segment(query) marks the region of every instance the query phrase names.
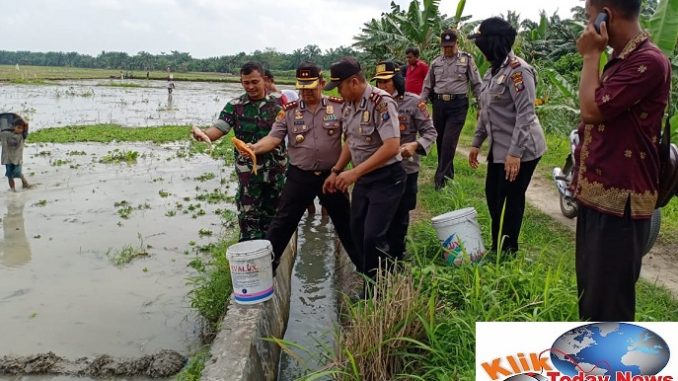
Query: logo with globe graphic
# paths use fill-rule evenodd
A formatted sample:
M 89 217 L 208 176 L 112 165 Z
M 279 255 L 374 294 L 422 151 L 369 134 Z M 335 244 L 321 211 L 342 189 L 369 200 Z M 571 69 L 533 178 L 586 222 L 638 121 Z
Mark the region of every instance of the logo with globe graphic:
M 646 328 L 626 323 L 593 323 L 578 327 L 567 332 L 558 337 L 552 346 L 550 353 L 551 361 L 561 374 L 571 376 L 581 373 L 589 375 L 611 375 L 613 380 L 619 372 L 634 375 L 656 375 L 667 365 L 670 355 L 669 347 L 662 337 Z

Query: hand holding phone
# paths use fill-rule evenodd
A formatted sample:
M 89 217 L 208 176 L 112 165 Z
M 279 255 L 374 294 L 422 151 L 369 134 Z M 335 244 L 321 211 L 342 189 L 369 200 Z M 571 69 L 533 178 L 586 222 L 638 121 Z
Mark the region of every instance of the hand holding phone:
M 600 28 L 600 27 L 603 22 L 607 22 L 609 18 L 609 14 L 605 11 L 601 11 L 596 17 L 593 24 L 596 31 L 599 35 L 601 33 Z

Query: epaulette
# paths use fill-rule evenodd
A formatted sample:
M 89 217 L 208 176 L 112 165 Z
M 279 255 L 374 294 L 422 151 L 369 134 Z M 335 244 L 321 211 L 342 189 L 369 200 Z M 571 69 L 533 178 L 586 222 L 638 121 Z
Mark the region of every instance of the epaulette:
M 337 103 L 344 103 L 344 99 L 339 97 L 331 96 L 330 97 L 329 95 L 328 100 Z
M 511 68 L 515 69 L 516 68 L 520 67 L 521 65 L 520 61 L 516 58 L 515 57 L 511 59 L 510 64 Z
M 464 51 L 460 51 L 462 55 L 468 56 L 468 57 L 472 58 L 472 55 L 469 53 Z
M 379 103 L 379 100 L 380 102 L 382 96 L 381 95 L 374 92 L 372 92 L 369 97 L 370 100 L 375 104 Z
M 298 101 L 291 101 L 293 102 L 289 102 L 282 106 L 282 109 L 285 111 L 298 107 L 299 103 Z

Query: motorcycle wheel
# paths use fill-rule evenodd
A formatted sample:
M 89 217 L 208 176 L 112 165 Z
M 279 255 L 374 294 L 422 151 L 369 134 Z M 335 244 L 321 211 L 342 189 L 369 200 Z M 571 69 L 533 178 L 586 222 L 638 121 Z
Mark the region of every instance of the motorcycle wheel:
M 648 239 L 643 252 L 643 255 L 647 254 L 651 249 L 655 243 L 657 239 L 660 230 L 661 222 L 661 210 L 656 208 L 651 217 L 651 221 L 650 232 Z
M 562 214 L 566 217 L 571 219 L 576 217 L 578 214 L 578 207 L 577 203 L 573 200 L 567 200 L 561 193 L 560 198 L 560 207 Z

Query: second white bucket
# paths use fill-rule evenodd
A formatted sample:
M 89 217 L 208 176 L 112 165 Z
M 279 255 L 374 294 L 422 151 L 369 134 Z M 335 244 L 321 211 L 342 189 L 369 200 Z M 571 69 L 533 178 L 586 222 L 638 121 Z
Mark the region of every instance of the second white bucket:
M 482 239 L 480 228 L 476 218 L 478 214 L 474 208 L 469 207 L 440 215 L 432 218 L 432 224 L 443 247 L 445 260 L 450 264 L 459 265 L 470 262 L 475 262 L 481 259 L 485 254 L 485 250 Z
M 273 295 L 272 258 L 272 244 L 267 240 L 252 240 L 238 243 L 228 247 L 226 254 L 229 262 L 231 276 L 235 301 L 240 304 L 256 304 L 270 299 Z

